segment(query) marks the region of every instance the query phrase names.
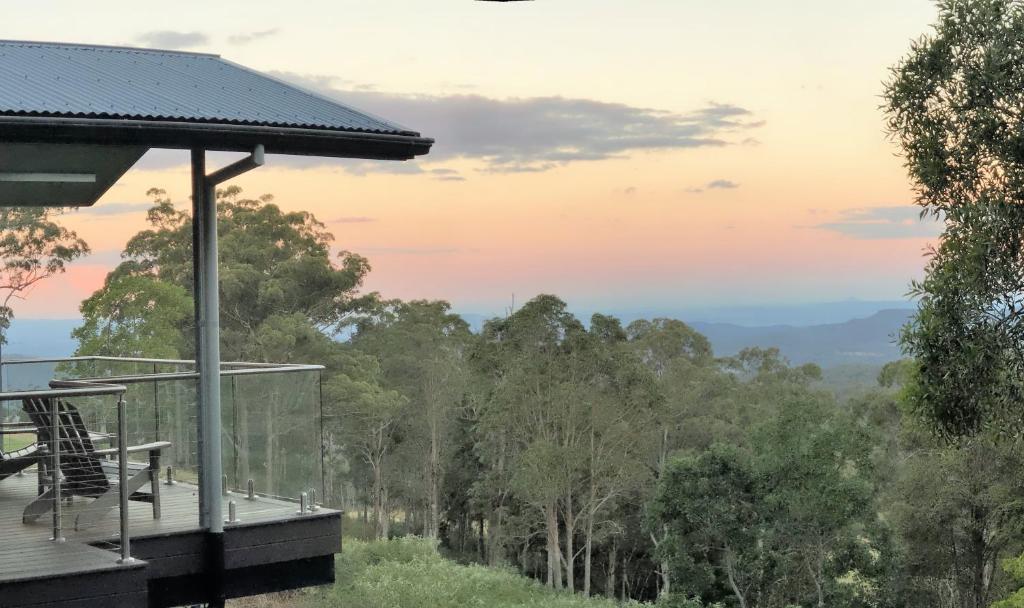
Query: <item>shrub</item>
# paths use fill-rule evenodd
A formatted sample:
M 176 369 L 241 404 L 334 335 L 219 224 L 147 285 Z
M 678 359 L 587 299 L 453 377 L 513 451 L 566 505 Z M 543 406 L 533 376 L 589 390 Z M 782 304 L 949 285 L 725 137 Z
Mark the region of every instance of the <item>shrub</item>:
M 620 604 L 603 598 L 588 598 L 548 589 L 539 582 L 522 576 L 510 569 L 498 569 L 477 565 L 462 566 L 439 556 L 433 541 L 409 537 L 382 542 L 367 542 L 346 539 L 344 551 L 337 557 L 337 582 L 333 587 L 314 591 L 304 597 L 307 608 L 451 608 L 462 607 L 519 608 L 617 608 Z

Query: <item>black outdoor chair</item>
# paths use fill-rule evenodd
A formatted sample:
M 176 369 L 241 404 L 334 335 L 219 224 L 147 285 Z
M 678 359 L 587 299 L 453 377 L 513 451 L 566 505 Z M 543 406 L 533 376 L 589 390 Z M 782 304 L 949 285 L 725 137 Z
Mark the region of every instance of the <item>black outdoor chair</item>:
M 52 479 L 55 474 L 61 475 L 61 499 L 77 496 L 95 499 L 76 514 L 75 529 L 80 530 L 94 525 L 111 509 L 119 504 L 119 461 L 111 459 L 119 453 L 117 448 L 95 449 L 94 439 L 111 437 L 88 432 L 79 410 L 63 399 L 56 399 L 59 426 L 60 472 L 50 471 L 49 452 L 54 444 L 52 429 L 53 402 L 51 398 L 23 399 L 23 409 L 37 429 L 39 444 L 46 453 L 38 460 L 42 469 L 41 482 L 46 488 L 23 512 L 23 522 L 28 523 L 37 519 L 52 509 L 54 496 Z M 160 451 L 171 446 L 170 442 L 160 441 L 126 448 L 129 454 L 148 452 L 148 459 L 146 463 L 127 462 L 129 500 L 152 503 L 154 519 L 160 519 L 159 472 Z M 141 489 L 148 484 L 150 488 L 148 492 Z

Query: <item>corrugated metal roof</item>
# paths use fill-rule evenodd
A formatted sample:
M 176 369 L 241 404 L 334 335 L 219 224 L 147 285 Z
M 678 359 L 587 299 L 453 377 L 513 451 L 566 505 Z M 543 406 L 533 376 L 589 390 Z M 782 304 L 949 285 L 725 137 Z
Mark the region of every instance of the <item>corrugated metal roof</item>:
M 200 122 L 318 129 L 418 136 L 414 131 L 223 59 L 215 55 L 133 48 L 15 41 L 0 41 L 0 115 L 109 118 Z

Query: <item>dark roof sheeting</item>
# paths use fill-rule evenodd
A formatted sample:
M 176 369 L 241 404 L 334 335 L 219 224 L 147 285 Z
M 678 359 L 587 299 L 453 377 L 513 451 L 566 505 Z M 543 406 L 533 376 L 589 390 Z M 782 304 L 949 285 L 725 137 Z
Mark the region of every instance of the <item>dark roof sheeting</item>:
M 419 137 L 418 133 L 301 88 L 225 60 L 216 55 L 143 49 L 52 43 L 0 41 L 0 115 L 67 118 L 91 118 L 209 123 L 294 128 Z

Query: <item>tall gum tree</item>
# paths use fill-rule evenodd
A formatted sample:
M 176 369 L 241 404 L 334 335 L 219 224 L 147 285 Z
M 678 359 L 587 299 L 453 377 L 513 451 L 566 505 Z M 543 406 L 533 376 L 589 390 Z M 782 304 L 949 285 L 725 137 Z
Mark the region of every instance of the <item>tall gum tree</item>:
M 1024 368 L 1024 4 L 1011 0 L 948 0 L 938 3 L 939 17 L 933 32 L 914 42 L 908 55 L 894 67 L 884 95 L 889 131 L 901 148 L 922 215 L 942 219 L 945 228 L 936 247 L 931 250 L 924 279 L 911 288 L 919 300 L 918 313 L 903 333 L 904 348 L 916 361 L 920 383 L 911 405 L 949 436 L 969 435 L 994 424 L 1014 433 L 1022 426 L 1019 406 Z
M 467 322 L 451 312 L 448 302 L 413 301 L 409 302 L 391 301 L 384 303 L 359 323 L 352 342 L 357 349 L 377 358 L 387 385 L 403 394 L 409 402 L 405 425 L 426 429 L 426 439 L 420 455 L 427 468 L 425 535 L 431 538 L 438 538 L 441 524 L 441 491 L 444 462 L 451 447 L 449 437 L 459 409 L 463 407 L 467 385 L 466 353 L 472 339 Z M 410 428 L 409 437 L 421 435 Z

